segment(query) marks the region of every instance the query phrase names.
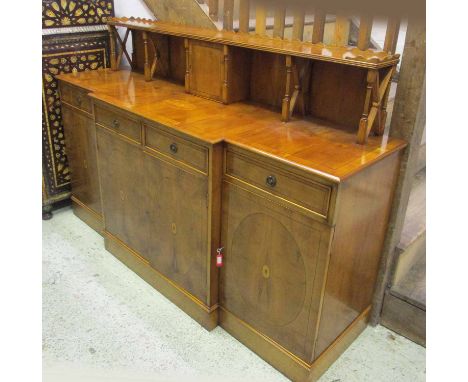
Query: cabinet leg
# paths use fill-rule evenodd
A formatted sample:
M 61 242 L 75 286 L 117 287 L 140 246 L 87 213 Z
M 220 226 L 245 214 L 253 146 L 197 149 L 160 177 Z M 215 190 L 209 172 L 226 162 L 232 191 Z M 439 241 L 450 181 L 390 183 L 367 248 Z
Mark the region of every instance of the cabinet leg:
M 52 205 L 46 205 L 42 207 L 42 220 L 49 220 L 53 217 L 52 210 Z

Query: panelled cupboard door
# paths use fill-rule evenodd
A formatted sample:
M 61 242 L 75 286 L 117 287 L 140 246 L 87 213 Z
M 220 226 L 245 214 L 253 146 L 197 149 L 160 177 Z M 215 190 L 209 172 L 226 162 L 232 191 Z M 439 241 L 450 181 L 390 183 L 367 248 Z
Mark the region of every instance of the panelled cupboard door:
M 113 133 L 102 127 L 97 126 L 96 130 L 102 198 L 105 230 L 115 236 L 132 249 L 148 260 L 148 240 L 150 223 L 147 205 L 146 181 L 144 176 L 144 155 L 140 148 L 135 144 L 130 143 L 117 136 Z
M 148 240 L 148 256 L 151 266 L 182 287 L 190 293 L 205 303 L 207 299 L 207 272 L 208 220 L 207 177 L 203 175 L 189 172 L 149 154 L 145 154 L 145 173 L 147 177 L 148 185 L 147 189 L 148 197 L 147 202 L 148 216 L 151 228 Z
M 89 117 L 79 112 L 74 111 L 63 103 L 62 108 L 62 113 L 66 144 L 67 153 L 71 174 L 72 194 L 84 204 L 99 214 L 102 212 L 99 185 L 99 179 L 97 170 L 96 143 L 94 121 Z
M 207 193 L 208 186 L 206 176 L 191 173 L 142 151 L 138 145 L 128 142 L 102 127 L 97 128 L 100 174 L 106 230 L 115 236 L 148 261 L 152 267 L 205 303 L 207 299 L 208 198 Z
M 225 248 L 224 265 L 221 269 L 220 296 L 221 306 L 304 361 L 311 362 L 318 321 L 321 295 L 328 259 L 331 231 L 329 227 L 267 199 L 230 183 L 223 182 L 222 244 Z

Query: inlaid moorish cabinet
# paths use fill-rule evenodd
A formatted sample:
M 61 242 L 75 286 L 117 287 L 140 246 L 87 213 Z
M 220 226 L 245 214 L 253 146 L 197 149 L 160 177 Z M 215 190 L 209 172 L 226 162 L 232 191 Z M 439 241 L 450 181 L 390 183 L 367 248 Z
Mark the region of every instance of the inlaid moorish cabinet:
M 74 194 L 82 203 L 74 206 L 88 224 L 99 222 L 91 217 L 102 211 L 102 232 L 108 250 L 210 331 L 219 324 L 294 381 L 315 381 L 366 326 L 402 150 L 406 143 L 380 136 L 385 118 L 385 91 L 398 57 L 381 52 L 342 50 L 318 45 L 296 45 L 233 33 L 216 32 L 143 20 L 111 20 L 110 31 L 115 38 L 115 26 L 127 27 L 133 38 L 133 54 L 112 44 L 112 69 L 60 76 L 62 99 L 64 103 Z M 132 70 L 117 70 L 124 53 L 130 61 Z M 368 82 L 380 77 L 379 94 L 373 94 L 376 85 Z M 296 107 L 302 109 L 299 118 L 293 115 Z M 381 96 L 380 103 L 369 103 Z
M 58 82 L 55 75 L 66 73 L 86 71 L 110 67 L 109 54 L 109 33 L 107 32 L 106 19 L 114 14 L 113 0 L 86 1 L 66 0 L 42 0 L 42 160 L 43 172 L 42 186 L 43 219 L 50 219 L 52 215 L 51 211 L 54 204 L 68 201 L 70 197 L 71 179 L 72 168 L 70 168 L 66 139 L 63 124 L 64 117 L 58 91 Z

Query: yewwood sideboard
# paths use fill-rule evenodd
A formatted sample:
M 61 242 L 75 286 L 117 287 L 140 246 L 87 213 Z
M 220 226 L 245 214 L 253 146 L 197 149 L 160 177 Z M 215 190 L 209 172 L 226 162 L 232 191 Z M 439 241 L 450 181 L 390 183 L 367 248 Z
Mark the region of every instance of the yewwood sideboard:
M 239 43 L 243 38 L 198 29 L 131 19 L 110 21 L 111 34 L 116 25 L 127 26 L 133 37 L 133 53 L 112 48 L 112 69 L 59 76 L 68 154 L 72 173 L 74 213 L 103 235 L 108 250 L 207 329 L 211 330 L 218 324 L 290 378 L 299 381 L 315 381 L 366 326 L 404 141 L 369 134 L 372 130 L 379 135 L 385 112 L 382 102 L 370 104 L 371 97 L 385 99 L 386 82 L 398 59 L 366 51 L 355 58 L 338 59 L 338 51 L 328 56 L 302 53 L 305 47 L 265 49 L 266 38 Z M 132 64 L 132 70 L 117 70 L 124 53 Z M 375 95 L 374 76 L 383 77 L 379 95 Z M 300 117 L 294 117 L 295 107 L 301 109 Z

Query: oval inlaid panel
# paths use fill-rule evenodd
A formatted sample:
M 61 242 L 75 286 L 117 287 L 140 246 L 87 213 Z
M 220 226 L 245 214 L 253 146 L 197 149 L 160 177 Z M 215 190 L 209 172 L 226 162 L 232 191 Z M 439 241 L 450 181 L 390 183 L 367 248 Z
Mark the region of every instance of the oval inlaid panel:
M 303 307 L 306 290 L 306 276 L 304 262 L 297 243 L 292 235 L 284 225 L 273 217 L 262 213 L 256 213 L 244 218 L 235 231 L 233 236 L 229 258 L 229 273 L 236 278 L 237 292 L 245 304 L 245 312 L 250 317 L 258 321 L 259 319 L 270 325 L 283 326 L 293 321 L 298 315 Z

